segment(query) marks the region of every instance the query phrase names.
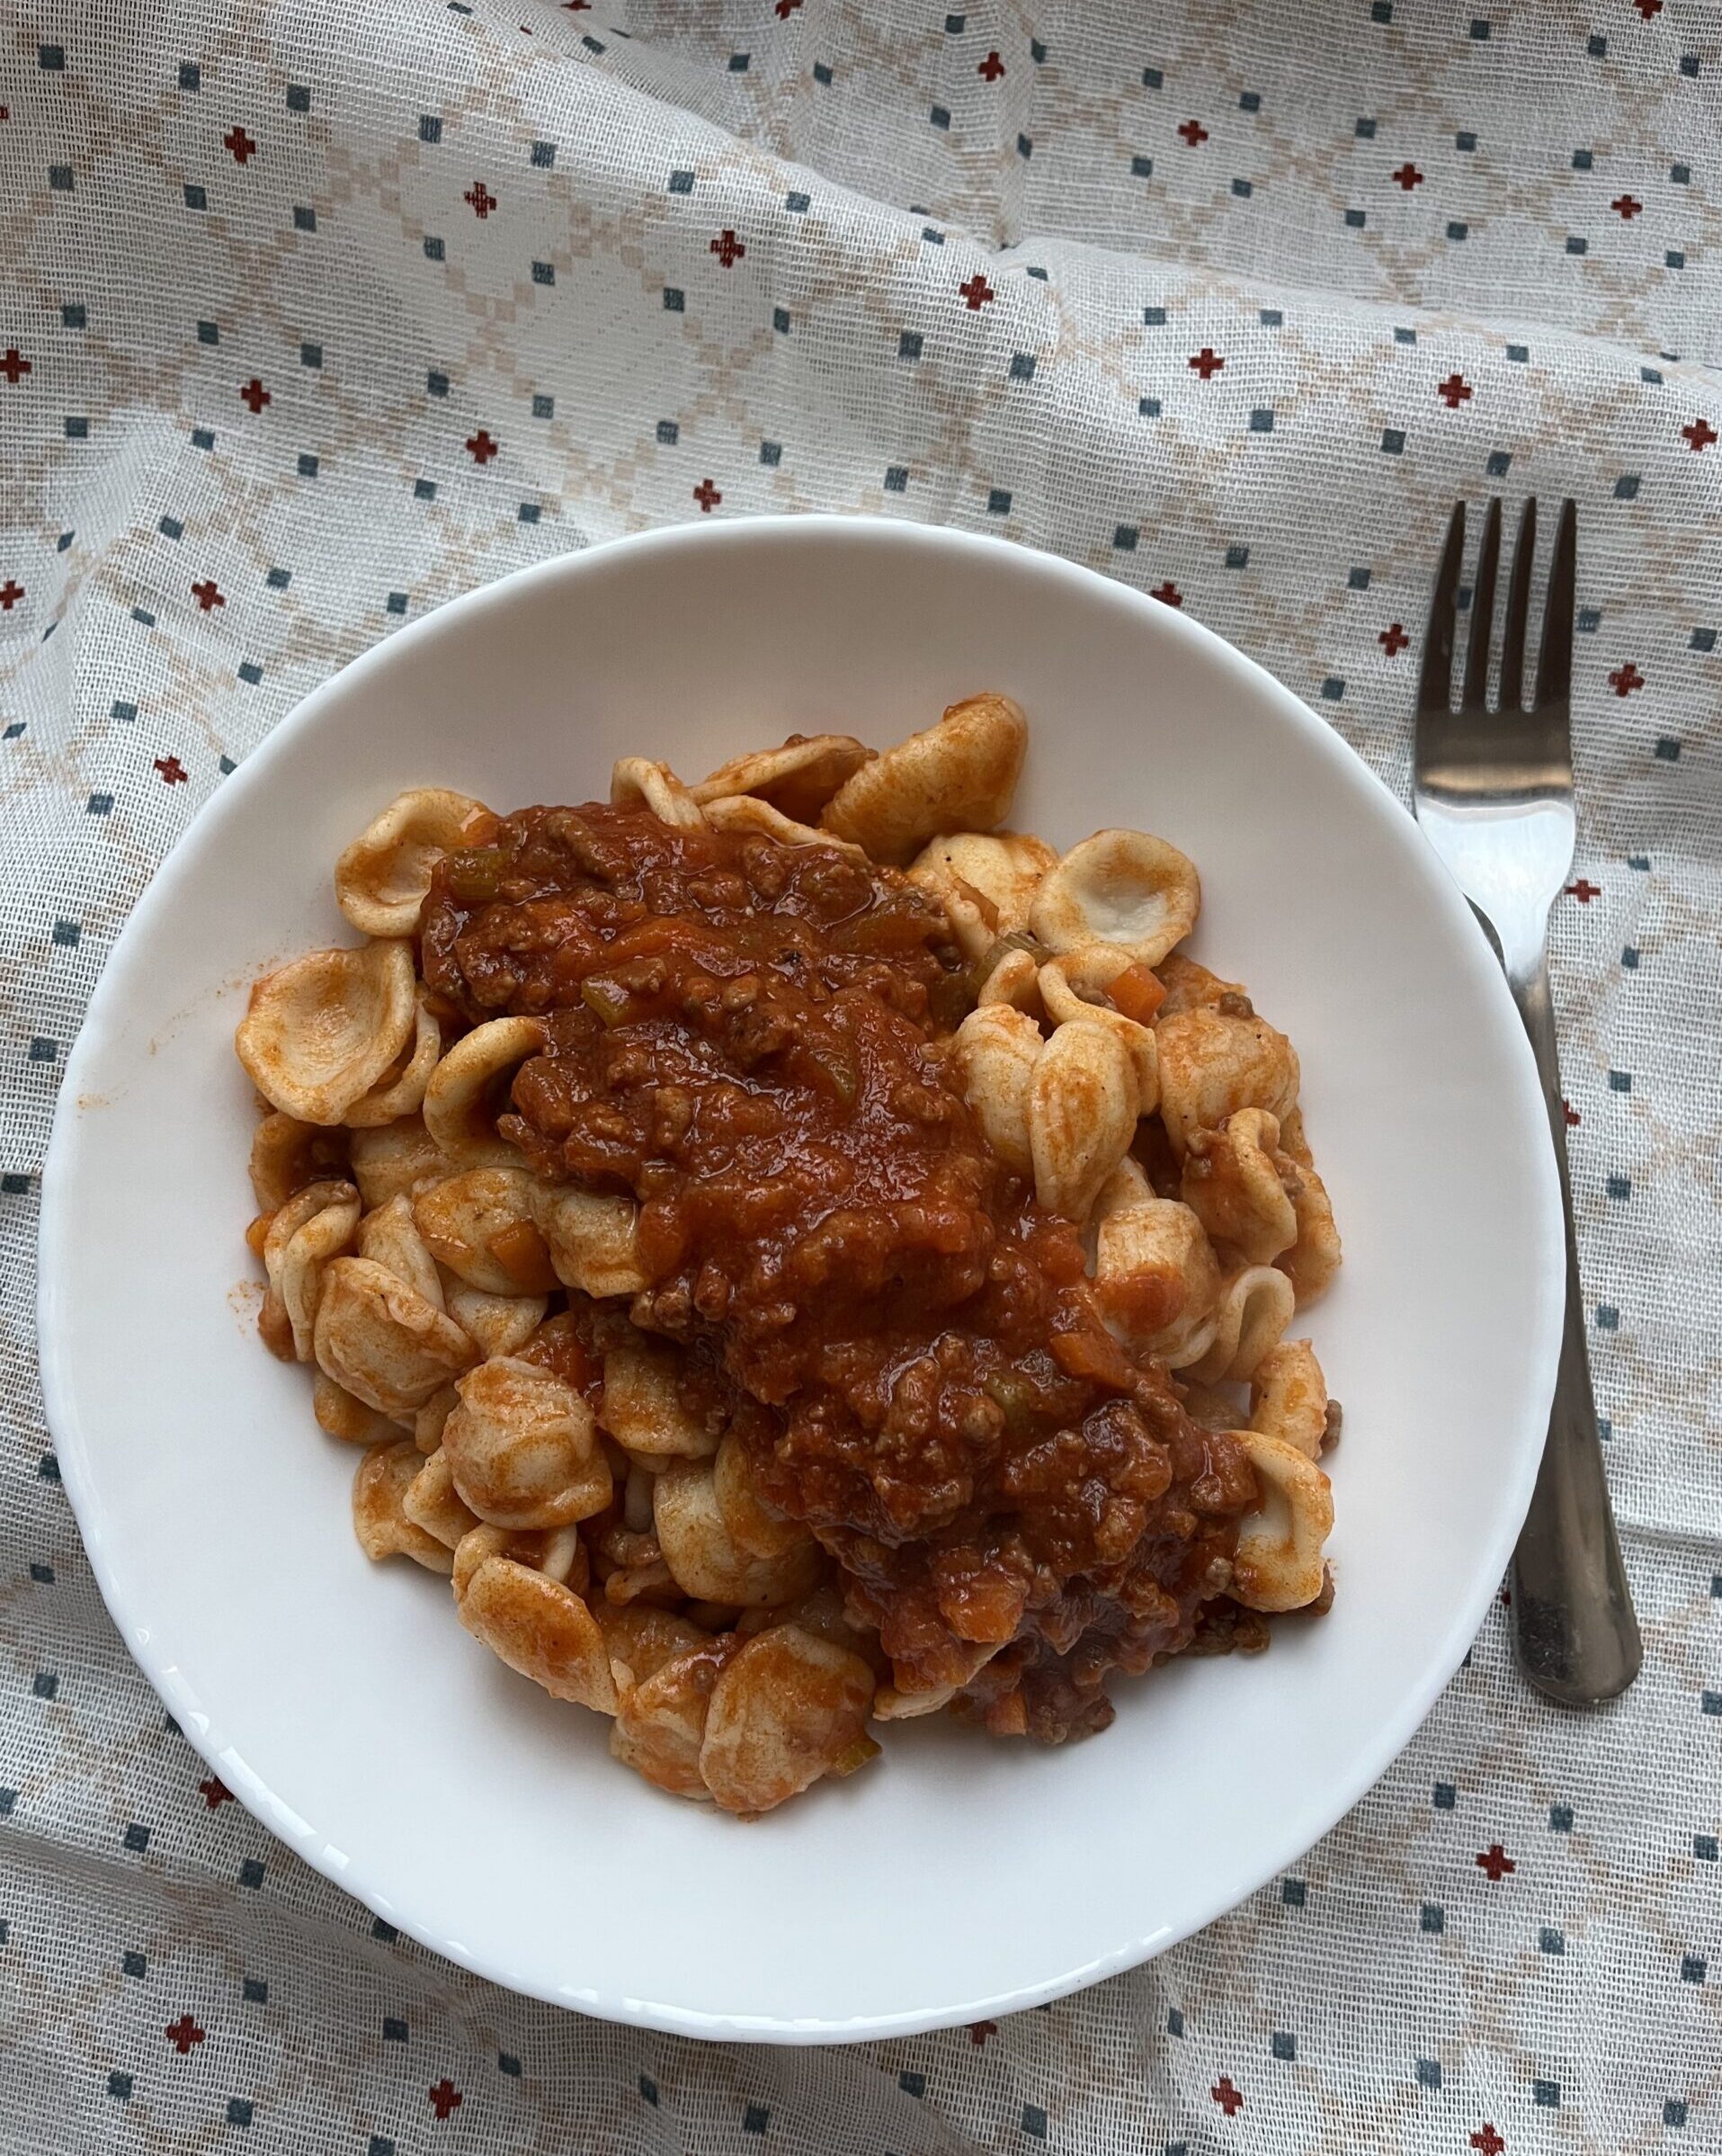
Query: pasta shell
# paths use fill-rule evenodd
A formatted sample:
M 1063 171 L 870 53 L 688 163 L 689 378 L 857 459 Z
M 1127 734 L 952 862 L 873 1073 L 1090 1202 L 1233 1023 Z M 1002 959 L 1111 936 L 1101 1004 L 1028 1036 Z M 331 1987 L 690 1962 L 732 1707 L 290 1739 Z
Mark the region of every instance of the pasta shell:
M 771 1810 L 834 1770 L 843 1772 L 877 1750 L 865 1738 L 864 1724 L 874 1690 L 873 1672 L 857 1655 L 791 1625 L 777 1625 L 751 1638 L 724 1668 L 712 1691 L 700 1756 L 700 1775 L 720 1809 L 750 1816 Z
M 482 1524 L 458 1495 L 446 1452 L 439 1449 L 425 1458 L 413 1446 L 414 1455 L 420 1463 L 418 1472 L 407 1486 L 401 1504 L 406 1517 L 452 1552 L 468 1532 Z
M 922 850 L 907 871 L 908 878 L 943 904 L 959 944 L 971 962 L 982 960 L 999 938 L 1027 929 L 1031 907 L 1040 881 L 1057 861 L 1057 853 L 1034 835 L 1005 831 L 988 834 L 965 831 L 937 836 Z
M 1292 1282 L 1299 1306 L 1315 1299 L 1328 1285 L 1342 1262 L 1342 1248 L 1328 1193 L 1301 1140 L 1301 1117 L 1297 1118 L 1298 1150 L 1287 1144 L 1286 1150 L 1297 1166 L 1292 1196 L 1298 1230 L 1291 1248 L 1278 1261 Z
M 1231 1433 L 1245 1449 L 1257 1475 L 1262 1495 L 1259 1506 L 1240 1523 L 1230 1593 L 1244 1607 L 1271 1613 L 1304 1607 L 1320 1597 L 1325 1582 L 1324 1544 L 1333 1527 L 1334 1513 L 1328 1477 L 1289 1442 L 1245 1428 Z
M 629 1196 L 593 1192 L 578 1186 L 536 1184 L 532 1194 L 533 1215 L 548 1245 L 554 1271 L 563 1284 L 595 1297 L 638 1294 L 650 1284 L 637 1257 L 638 1206 Z
M 367 1210 L 379 1208 L 401 1193 L 411 1193 L 420 1185 L 449 1175 L 451 1164 L 424 1127 L 421 1115 L 414 1114 L 387 1126 L 357 1130 L 351 1134 L 350 1150 L 352 1178 L 358 1185 Z
M 1188 1132 L 1181 1185 L 1182 1199 L 1198 1214 L 1211 1241 L 1233 1248 L 1249 1265 L 1271 1264 L 1297 1239 L 1298 1218 L 1287 1184 L 1297 1182 L 1298 1170 L 1279 1150 L 1278 1119 L 1265 1110 L 1249 1107 L 1227 1116 L 1215 1131 L 1195 1130 Z
M 749 1556 L 769 1559 L 782 1556 L 809 1538 L 806 1526 L 787 1517 L 761 1496 L 745 1445 L 734 1429 L 725 1434 L 713 1460 L 713 1487 L 725 1527 L 736 1547 Z
M 1073 847 L 1039 884 L 1030 916 L 1031 931 L 1056 954 L 1097 941 L 1124 948 L 1137 962 L 1155 966 L 1192 929 L 1200 910 L 1200 882 L 1194 865 L 1176 848 L 1149 834 L 1108 828 Z
M 315 1377 L 313 1396 L 314 1412 L 318 1426 L 328 1435 L 343 1442 L 365 1445 L 397 1443 L 400 1432 L 393 1421 L 354 1397 L 319 1371 Z
M 389 1123 L 421 1108 L 430 1078 L 441 1056 L 442 1031 L 423 987 L 418 991 L 415 1032 L 411 1048 L 357 1101 L 349 1107 L 344 1119 L 349 1128 L 370 1128 Z
M 416 986 L 411 946 L 404 941 L 377 941 L 357 949 L 334 949 L 307 953 L 258 980 L 252 988 L 248 1009 L 235 1035 L 238 1057 L 257 1088 L 274 1107 L 306 1123 L 333 1126 L 388 1071 L 406 1047 L 416 1016 Z
M 1106 1322 L 1116 1336 L 1144 1353 L 1158 1355 L 1175 1370 L 1198 1361 L 1211 1345 L 1221 1286 L 1220 1268 L 1195 1215 L 1180 1202 L 1152 1197 L 1103 1217 L 1096 1231 L 1095 1293 Z
M 864 860 L 861 848 L 828 832 L 793 819 L 768 801 L 751 795 L 724 796 L 705 804 L 703 813 L 708 825 L 716 830 L 761 835 L 786 846 L 824 845 Z
M 417 1229 L 412 1202 L 404 1193 L 364 1217 L 359 1230 L 359 1255 L 395 1275 L 440 1311 L 448 1308 L 439 1269 Z
M 617 760 L 612 768 L 611 796 L 612 804 L 619 807 L 644 805 L 663 823 L 684 828 L 701 828 L 706 820 L 699 803 L 666 764 L 640 757 L 626 757 Z
M 384 1266 L 362 1258 L 338 1257 L 327 1266 L 317 1309 L 313 1345 L 317 1364 L 335 1382 L 379 1412 L 394 1418 L 408 1417 L 443 1384 L 470 1366 L 477 1354 L 472 1343 L 445 1314 Z
M 810 737 L 792 736 L 780 747 L 750 753 L 725 763 L 690 790 L 693 799 L 704 808 L 728 798 L 745 795 L 762 799 L 793 822 L 803 825 L 815 823 L 827 802 L 856 771 L 873 759 L 876 753 L 854 738 L 835 733 Z
M 1029 1080 L 1028 1117 L 1037 1199 L 1044 1208 L 1077 1222 L 1085 1221 L 1101 1189 L 1129 1150 L 1138 1119 L 1138 1087 L 1133 1059 L 1115 1032 L 1104 1024 L 1077 1020 L 1058 1026 L 1038 1057 Z
M 364 935 L 406 938 L 417 931 L 422 903 L 429 890 L 434 867 L 443 854 L 461 845 L 468 825 L 486 812 L 479 802 L 453 792 L 430 788 L 404 791 L 339 856 L 335 873 L 335 899 L 347 920 Z
M 659 1788 L 691 1799 L 709 1801 L 700 1765 L 711 1695 L 724 1664 L 716 1654 L 699 1649 L 661 1660 L 657 1668 L 627 1686 L 619 1686 L 620 1706 L 609 1744 L 612 1755 Z
M 1287 1275 L 1272 1266 L 1260 1266 L 1245 1268 L 1226 1279 L 1217 1308 L 1214 1335 L 1205 1353 L 1190 1365 L 1197 1381 L 1209 1383 L 1250 1380 L 1264 1355 L 1282 1338 L 1295 1311 L 1295 1295 Z
M 666 1463 L 654 1483 L 654 1519 L 658 1545 L 677 1587 L 691 1597 L 741 1606 L 779 1604 L 810 1587 L 818 1566 L 818 1552 L 809 1534 L 774 1557 L 752 1556 L 734 1541 L 719 1507 L 711 1467 L 705 1462 L 675 1461 Z
M 1297 1055 L 1287 1037 L 1256 1015 L 1236 1015 L 1216 1007 L 1196 1006 L 1156 1020 L 1160 1091 L 1160 1115 L 1175 1156 L 1182 1160 L 1191 1131 L 1217 1129 L 1227 1116 L 1247 1107 L 1262 1108 L 1281 1119 L 1296 1103 L 1300 1076 Z
M 582 1397 L 549 1370 L 514 1356 L 488 1360 L 456 1382 L 459 1401 L 442 1427 L 442 1446 L 461 1498 L 486 1524 L 517 1529 L 559 1527 L 602 1511 L 611 1498 L 611 1472 L 596 1439 L 593 1419 Z
M 375 1562 L 395 1554 L 406 1555 L 426 1569 L 447 1575 L 453 1566 L 450 1550 L 406 1516 L 404 1507 L 406 1495 L 424 1463 L 411 1440 L 403 1439 L 369 1447 L 356 1469 L 351 1502 L 355 1534 L 366 1555 Z
M 494 1295 L 456 1280 L 448 1284 L 446 1297 L 450 1315 L 477 1344 L 485 1358 L 513 1356 L 527 1344 L 545 1317 L 548 1306 L 547 1296 Z
M 987 1004 L 966 1016 L 954 1036 L 954 1062 L 959 1083 L 984 1138 L 1003 1161 L 1025 1180 L 1035 1176 L 1031 1124 L 1031 1087 L 1045 1042 L 1034 1020 L 1007 1004 Z
M 568 1587 L 508 1557 L 492 1556 L 477 1566 L 456 1601 L 461 1624 L 513 1670 L 531 1679 L 553 1696 L 613 1716 L 619 1703 L 602 1635 L 583 1599 Z
M 495 1296 L 546 1293 L 556 1283 L 548 1248 L 533 1216 L 533 1176 L 517 1167 L 472 1168 L 438 1183 L 418 1195 L 413 1205 L 417 1228 L 432 1255 L 468 1285 Z
M 584 1597 L 589 1579 L 589 1566 L 577 1525 L 547 1531 L 510 1530 L 483 1523 L 474 1523 L 455 1546 L 452 1582 L 457 1599 L 463 1595 L 480 1565 L 492 1557 L 504 1557 L 568 1587 Z
M 1327 1430 L 1329 1400 L 1324 1374 L 1309 1340 L 1282 1340 L 1260 1357 L 1251 1379 L 1250 1427 L 1260 1434 L 1275 1436 L 1313 1460 L 1319 1456 Z
M 431 1075 L 421 1108 L 425 1128 L 446 1159 L 462 1167 L 519 1167 L 521 1154 L 496 1133 L 496 1117 L 520 1065 L 543 1050 L 546 1030 L 540 1020 L 517 1016 L 495 1019 L 474 1028 L 444 1054 Z
M 459 1399 L 453 1383 L 450 1382 L 442 1386 L 415 1410 L 414 1420 L 415 1441 L 421 1454 L 428 1455 L 441 1447 L 443 1427 Z
M 696 1624 L 683 1616 L 649 1604 L 638 1603 L 620 1606 L 594 1603 L 593 1615 L 603 1635 L 619 1689 L 624 1692 L 643 1682 L 674 1659 L 709 1643 L 709 1635 Z
M 1181 953 L 1173 952 L 1155 968 L 1165 991 L 1159 1015 L 1168 1017 L 1199 1007 L 1215 1007 L 1224 999 L 1229 1004 L 1249 1004 L 1248 995 L 1241 983 L 1227 981 Z
M 603 1428 L 634 1457 L 650 1464 L 671 1460 L 708 1458 L 718 1450 L 720 1431 L 709 1428 L 683 1404 L 678 1389 L 683 1360 L 675 1350 L 635 1335 L 606 1351 L 603 1363 L 604 1387 L 599 1415 Z
M 1157 1105 L 1159 1089 L 1157 1042 L 1153 1028 L 1140 1024 L 1106 1003 L 1092 1002 L 1077 993 L 1065 964 L 1050 960 L 1039 969 L 1038 984 L 1046 1015 L 1055 1028 L 1069 1023 L 1100 1024 L 1113 1033 L 1129 1053 L 1136 1076 L 1138 1116 L 1152 1113 Z
M 349 1248 L 360 1218 L 359 1194 L 352 1185 L 341 1180 L 309 1185 L 285 1203 L 272 1218 L 264 1240 L 263 1259 L 271 1287 L 278 1296 L 290 1329 L 295 1356 L 303 1363 L 311 1360 L 313 1334 L 326 1266 Z
M 976 997 L 977 1008 L 997 1005 L 1008 1006 L 1038 1021 L 1043 1011 L 1039 985 L 1039 966 L 1033 953 L 1024 949 L 1006 947 L 986 974 Z
M 941 833 L 993 829 L 1007 816 L 1027 749 L 1027 722 L 1018 705 L 1002 695 L 988 693 L 950 706 L 938 725 L 906 738 L 854 772 L 826 806 L 822 820 L 826 829 L 861 846 L 875 860 L 900 864 L 908 862 L 927 842 Z
M 349 1161 L 344 1132 L 302 1122 L 278 1110 L 264 1115 L 254 1131 L 249 1159 L 249 1174 L 259 1212 L 272 1214 L 304 1186 L 317 1181 L 345 1176 Z

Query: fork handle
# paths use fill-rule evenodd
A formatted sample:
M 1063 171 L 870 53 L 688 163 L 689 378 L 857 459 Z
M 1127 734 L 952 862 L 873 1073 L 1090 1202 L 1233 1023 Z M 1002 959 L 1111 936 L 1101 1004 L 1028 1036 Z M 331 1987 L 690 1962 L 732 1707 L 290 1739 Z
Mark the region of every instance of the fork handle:
M 1541 1075 L 1561 1187 L 1566 1245 L 1566 1308 L 1561 1351 L 1548 1436 L 1530 1505 L 1515 1551 L 1511 1571 L 1512 1637 L 1520 1668 L 1535 1688 L 1564 1704 L 1584 1705 L 1613 1698 L 1631 1685 L 1642 1663 L 1642 1643 L 1612 1515 L 1589 1369 L 1553 1009 L 1546 955 L 1539 951 L 1532 964 L 1507 974 Z

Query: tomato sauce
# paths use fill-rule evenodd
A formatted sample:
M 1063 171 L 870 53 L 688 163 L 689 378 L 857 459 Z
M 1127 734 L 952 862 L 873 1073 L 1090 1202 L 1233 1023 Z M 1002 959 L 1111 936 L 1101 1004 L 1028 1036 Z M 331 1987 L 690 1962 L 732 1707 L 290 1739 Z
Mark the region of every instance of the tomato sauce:
M 468 1022 L 526 1013 L 546 1020 L 548 1046 L 519 1072 L 501 1128 L 538 1172 L 636 1197 L 641 1264 L 653 1284 L 632 1305 L 634 1322 L 687 1348 L 689 1376 L 743 1433 L 765 1496 L 811 1529 L 840 1567 L 852 1615 L 876 1629 L 903 1690 L 957 1686 L 958 1706 L 999 1731 L 1056 1740 L 1106 1725 L 1108 1671 L 1144 1669 L 1221 1624 L 1238 1518 L 1256 1499 L 1254 1479 L 1239 1446 L 1190 1422 L 1164 1367 L 1122 1351 L 1095 1314 L 1076 1229 L 1048 1213 L 985 1143 L 954 1080 L 949 1042 L 974 990 L 941 908 L 905 878 L 834 846 L 788 847 L 760 835 L 669 827 L 641 808 L 533 808 L 500 820 L 488 843 L 443 859 L 422 914 L 423 969 L 430 987 Z

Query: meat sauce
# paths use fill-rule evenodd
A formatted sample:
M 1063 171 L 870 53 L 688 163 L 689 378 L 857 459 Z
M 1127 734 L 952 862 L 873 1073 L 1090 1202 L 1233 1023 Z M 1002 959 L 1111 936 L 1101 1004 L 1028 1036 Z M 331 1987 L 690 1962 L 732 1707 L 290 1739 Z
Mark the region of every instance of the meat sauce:
M 811 1529 L 842 1569 L 850 1611 L 877 1631 L 903 1691 L 948 1687 L 993 1730 L 1055 1740 L 1106 1726 L 1108 1670 L 1138 1671 L 1191 1645 L 1205 1622 L 1219 1642 L 1238 1518 L 1257 1495 L 1242 1448 L 1188 1420 L 1164 1367 L 1120 1350 L 1093 1310 L 1080 1239 L 986 1145 L 953 1078 L 949 1043 L 973 991 L 941 908 L 902 877 L 837 848 L 665 825 L 643 808 L 532 808 L 501 820 L 489 843 L 443 859 L 421 917 L 426 982 L 470 1022 L 523 1013 L 547 1022 L 547 1050 L 521 1069 L 501 1128 L 537 1171 L 637 1198 L 640 1264 L 653 1284 L 632 1305 L 634 1322 L 687 1346 L 689 1380 L 743 1435 L 763 1495 Z

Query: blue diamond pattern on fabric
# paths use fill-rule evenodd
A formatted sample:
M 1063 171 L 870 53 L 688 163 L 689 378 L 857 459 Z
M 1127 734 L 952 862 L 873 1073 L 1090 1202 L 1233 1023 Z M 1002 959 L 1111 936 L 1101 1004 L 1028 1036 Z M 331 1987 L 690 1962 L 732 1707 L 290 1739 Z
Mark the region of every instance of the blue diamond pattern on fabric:
M 1442 2084 L 1442 2068 L 1438 2061 L 1427 2058 L 1419 2058 L 1415 2062 L 1415 2075 L 1419 2085 L 1432 2089 L 1440 2089 Z
M 1035 2139 L 1044 2141 L 1047 2135 L 1048 2123 L 1047 2113 L 1040 2107 L 1025 2103 L 1022 2109 L 1022 2129 L 1024 2134 Z

